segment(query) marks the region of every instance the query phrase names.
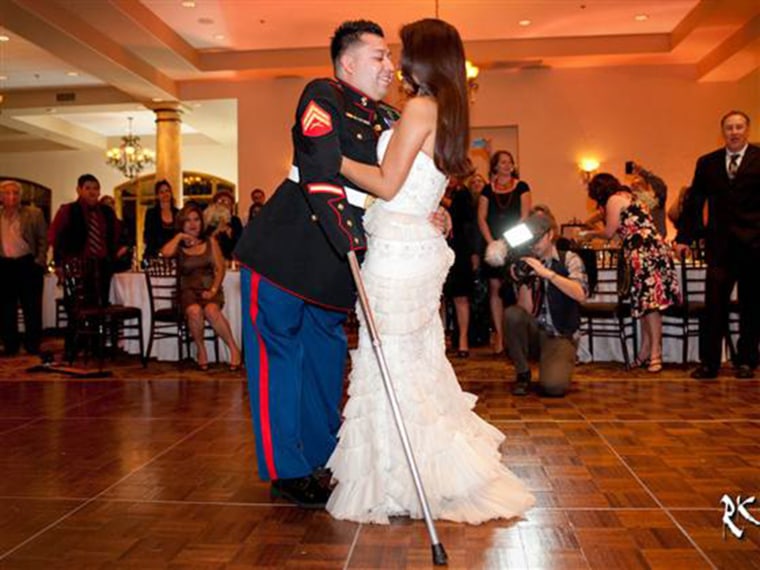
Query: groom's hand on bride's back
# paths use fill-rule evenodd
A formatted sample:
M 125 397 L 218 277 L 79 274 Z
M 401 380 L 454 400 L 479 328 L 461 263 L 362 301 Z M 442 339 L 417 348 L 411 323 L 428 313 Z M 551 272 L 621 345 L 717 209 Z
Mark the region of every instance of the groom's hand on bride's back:
M 444 235 L 448 236 L 450 234 L 452 227 L 451 217 L 447 210 L 441 206 L 435 212 L 430 215 L 430 221 L 436 228 L 439 231 Z

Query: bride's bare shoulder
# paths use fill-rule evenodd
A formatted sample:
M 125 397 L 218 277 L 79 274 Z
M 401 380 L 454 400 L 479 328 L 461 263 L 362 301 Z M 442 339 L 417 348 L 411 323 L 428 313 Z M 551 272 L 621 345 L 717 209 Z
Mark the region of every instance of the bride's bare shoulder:
M 437 115 L 437 103 L 433 97 L 427 96 L 417 96 L 409 99 L 404 107 L 403 114 L 412 114 L 419 118 L 431 118 L 431 116 L 434 120 Z
M 410 98 L 404 107 L 402 115 L 402 122 L 407 128 L 411 128 L 417 132 L 432 133 L 435 129 L 437 118 L 437 103 L 432 97 L 420 96 Z

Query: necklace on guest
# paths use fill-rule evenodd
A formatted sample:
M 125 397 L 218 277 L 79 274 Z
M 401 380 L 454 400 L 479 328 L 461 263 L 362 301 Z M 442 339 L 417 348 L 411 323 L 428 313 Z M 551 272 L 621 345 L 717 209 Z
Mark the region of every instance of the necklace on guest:
M 515 179 L 510 176 L 506 184 L 501 184 L 496 176 L 493 180 L 493 190 L 497 192 L 505 193 L 513 190 L 515 184 Z

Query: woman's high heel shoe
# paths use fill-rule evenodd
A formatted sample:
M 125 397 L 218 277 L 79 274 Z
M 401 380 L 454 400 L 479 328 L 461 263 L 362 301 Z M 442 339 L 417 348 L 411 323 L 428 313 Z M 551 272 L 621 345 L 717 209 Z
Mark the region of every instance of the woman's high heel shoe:
M 657 373 L 661 372 L 663 368 L 662 361 L 661 357 L 654 357 L 649 360 L 649 363 L 647 367 L 647 371 L 651 373 Z
M 240 355 L 237 362 L 230 361 L 228 368 L 229 371 L 234 373 L 239 371 L 241 368 L 242 362 L 242 358 Z
M 631 368 L 633 369 L 642 368 L 648 368 L 650 364 L 650 359 L 648 358 L 642 359 L 638 357 L 637 356 L 631 364 Z

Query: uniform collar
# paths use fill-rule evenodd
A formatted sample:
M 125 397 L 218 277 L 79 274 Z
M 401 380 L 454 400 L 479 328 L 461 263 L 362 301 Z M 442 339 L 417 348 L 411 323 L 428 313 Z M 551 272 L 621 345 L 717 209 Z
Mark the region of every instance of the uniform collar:
M 350 101 L 361 107 L 369 109 L 375 109 L 377 102 L 365 93 L 341 79 L 336 78 L 336 81 L 344 88 L 344 92 Z

